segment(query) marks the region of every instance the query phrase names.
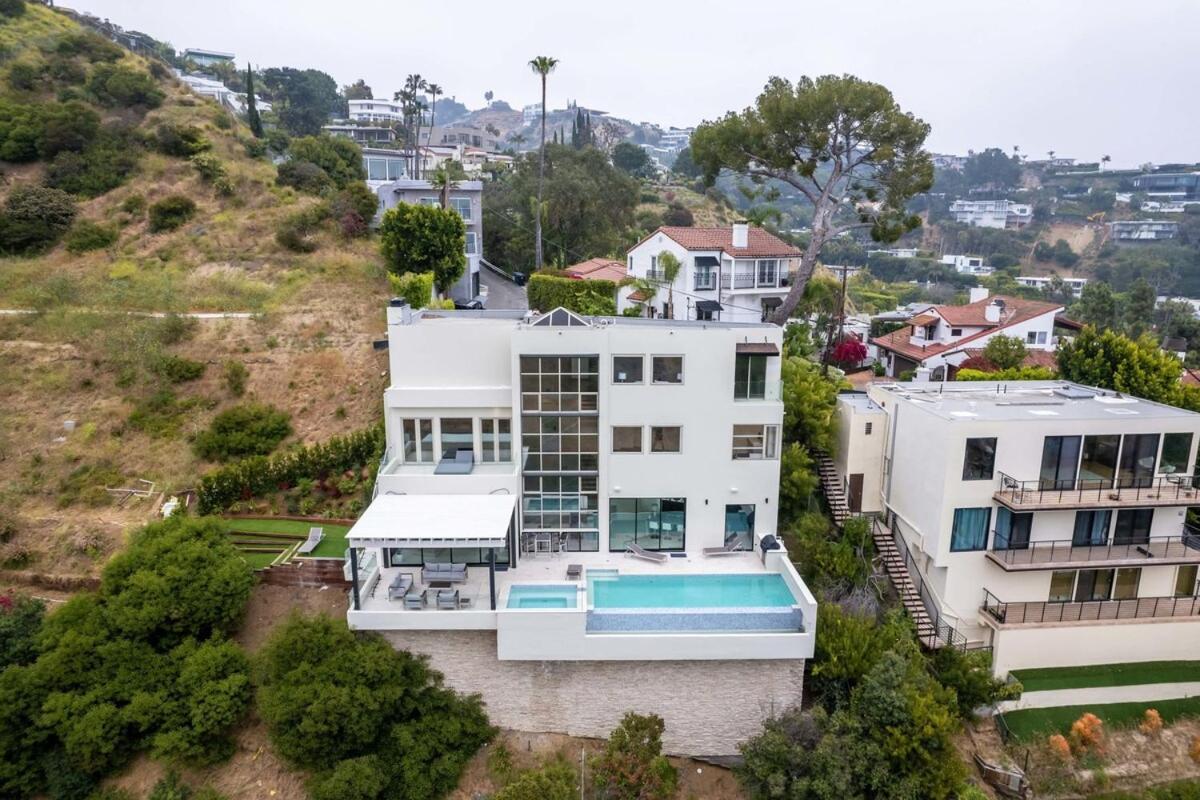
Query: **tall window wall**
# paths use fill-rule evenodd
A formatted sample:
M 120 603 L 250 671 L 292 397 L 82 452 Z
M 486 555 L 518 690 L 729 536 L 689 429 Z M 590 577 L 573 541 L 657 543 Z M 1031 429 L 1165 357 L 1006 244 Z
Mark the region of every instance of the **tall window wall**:
M 520 356 L 522 429 L 522 444 L 529 452 L 524 471 L 523 530 L 525 537 L 548 535 L 557 539 L 559 548 L 571 551 L 597 551 L 599 546 L 598 485 L 599 461 L 598 399 L 599 383 L 599 356 Z

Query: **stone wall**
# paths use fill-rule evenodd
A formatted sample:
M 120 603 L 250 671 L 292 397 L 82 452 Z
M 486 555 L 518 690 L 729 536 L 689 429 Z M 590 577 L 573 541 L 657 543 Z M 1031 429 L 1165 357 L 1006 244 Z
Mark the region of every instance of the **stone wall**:
M 397 648 L 429 655 L 432 665 L 444 674 L 447 684 L 460 691 L 481 693 L 493 724 L 506 728 L 532 732 L 556 732 L 585 737 L 606 737 L 627 711 L 658 714 L 665 720 L 664 748 L 670 755 L 719 756 L 736 754 L 738 744 L 758 733 L 765 717 L 801 701 L 804 660 L 750 661 L 534 662 L 497 660 L 495 631 L 390 631 L 383 634 Z

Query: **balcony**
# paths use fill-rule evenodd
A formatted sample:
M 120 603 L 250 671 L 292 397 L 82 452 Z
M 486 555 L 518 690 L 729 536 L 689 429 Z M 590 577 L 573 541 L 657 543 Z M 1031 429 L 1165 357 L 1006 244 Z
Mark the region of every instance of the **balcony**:
M 1087 508 L 1120 508 L 1200 505 L 1200 495 L 1189 476 L 1177 475 L 1118 480 L 1115 485 L 1111 479 L 1048 480 L 1021 481 L 1001 472 L 999 476 L 1000 485 L 994 495 L 996 501 L 1014 511 L 1065 510 Z
M 985 588 L 982 612 L 1003 627 L 1014 625 L 1092 623 L 1123 620 L 1164 619 L 1200 619 L 1200 597 L 1148 597 L 1113 600 L 1077 602 L 1003 602 Z
M 736 380 L 734 388 L 734 400 L 739 402 L 750 401 L 779 401 L 781 397 L 781 381 L 773 380 L 752 380 L 748 381 Z
M 787 288 L 790 284 L 790 274 L 767 271 L 745 270 L 734 269 L 732 275 L 725 271 L 721 276 L 721 288 L 725 290 L 742 290 Z
M 986 557 L 1006 571 L 1019 571 L 1084 568 L 1091 566 L 1111 567 L 1173 565 L 1200 562 L 1200 531 L 1186 526 L 1180 535 L 1151 537 L 1138 541 L 1090 546 L 1075 545 L 1072 540 L 1036 541 L 1021 549 L 1000 549 L 989 551 Z

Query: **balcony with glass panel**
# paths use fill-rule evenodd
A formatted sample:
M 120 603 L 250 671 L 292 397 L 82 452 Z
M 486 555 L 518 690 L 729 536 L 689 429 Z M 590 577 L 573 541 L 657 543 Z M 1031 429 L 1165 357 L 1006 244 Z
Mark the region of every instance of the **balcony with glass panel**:
M 1088 543 L 1085 536 L 1078 535 L 1070 539 L 1039 541 L 1029 541 L 1027 537 L 1007 535 L 1001 530 L 992 532 L 993 549 L 986 554 L 990 561 L 1006 571 L 1025 571 L 1070 568 L 1085 568 L 1089 566 L 1158 566 L 1200 563 L 1200 530 L 1186 524 L 1178 535 L 1148 536 L 1146 529 L 1122 530 L 1119 526 L 1110 541 L 1106 534 L 1094 544 Z

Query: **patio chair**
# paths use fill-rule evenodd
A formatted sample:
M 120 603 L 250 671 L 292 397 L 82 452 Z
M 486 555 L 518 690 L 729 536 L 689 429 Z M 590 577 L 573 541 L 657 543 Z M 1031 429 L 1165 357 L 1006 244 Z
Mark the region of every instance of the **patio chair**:
M 411 591 L 403 597 L 405 608 L 411 610 L 419 610 L 424 608 L 426 604 L 426 591 L 416 592 Z
M 440 610 L 456 610 L 459 606 L 459 592 L 456 590 L 440 590 L 437 594 L 437 608 Z
M 397 574 L 388 587 L 388 600 L 394 600 L 404 598 L 412 588 L 414 584 L 413 572 L 402 572 Z
M 669 556 L 664 553 L 648 551 L 635 543 L 630 543 L 626 551 L 626 556 L 631 556 L 656 563 L 664 563 L 668 560 Z
M 580 580 L 582 577 L 582 572 L 583 568 L 581 564 L 568 564 L 566 576 L 568 580 Z
M 744 552 L 741 540 L 735 540 L 722 546 L 703 548 L 702 553 L 704 557 L 729 555 Z
M 310 527 L 307 539 L 302 543 L 298 549 L 298 553 L 303 554 L 308 554 L 312 553 L 324 538 L 323 527 Z

